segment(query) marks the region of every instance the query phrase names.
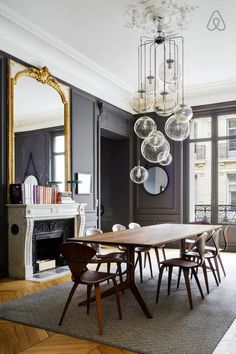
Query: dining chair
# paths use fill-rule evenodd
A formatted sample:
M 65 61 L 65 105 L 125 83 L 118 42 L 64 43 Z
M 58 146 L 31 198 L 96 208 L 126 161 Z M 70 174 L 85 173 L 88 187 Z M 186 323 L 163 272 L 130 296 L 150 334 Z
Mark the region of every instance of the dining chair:
M 189 259 L 183 258 L 184 257 L 178 258 L 168 259 L 161 262 L 161 267 L 158 280 L 157 286 L 156 303 L 158 303 L 161 284 L 164 268 L 168 266 L 168 295 L 170 294 L 171 286 L 171 282 L 173 267 L 177 267 L 183 271 L 184 275 L 185 281 L 188 297 L 190 308 L 193 309 L 193 304 L 189 276 L 189 272 L 192 271 L 194 277 L 201 295 L 202 299 L 204 299 L 204 297 L 198 277 L 196 270 L 204 263 L 205 257 L 205 242 L 207 235 L 206 231 L 199 236 L 195 242 L 198 254 L 198 258 L 196 262 Z
M 153 277 L 152 264 L 151 260 L 150 251 L 151 247 L 135 247 L 135 252 L 137 255 L 137 259 L 136 259 L 134 267 L 136 268 L 136 267 L 139 262 L 140 276 L 140 281 L 143 282 L 143 278 L 142 261 L 142 253 L 144 253 L 144 269 L 146 265 L 146 259 L 148 258 L 151 277 L 152 279 Z M 128 224 L 129 228 L 130 229 L 139 228 L 140 226 L 140 224 L 133 222 L 132 222 Z
M 209 292 L 209 285 L 208 280 L 207 269 L 210 269 L 212 273 L 215 280 L 217 286 L 219 286 L 220 280 L 221 282 L 219 271 L 218 261 L 219 249 L 219 241 L 222 230 L 223 229 L 217 229 L 219 230 L 213 232 L 210 239 L 208 237 L 208 232 L 207 235 L 206 241 L 207 241 L 211 240 L 213 245 L 210 251 L 206 249 L 206 244 L 205 247 L 204 261 L 202 264 L 203 273 L 205 281 L 207 292 L 208 294 Z M 199 258 L 199 254 L 197 250 L 196 246 L 194 246 L 191 251 L 189 251 L 183 254 L 183 257 L 196 261 L 197 258 Z M 181 274 L 181 270 L 180 269 L 178 277 L 177 288 L 179 287 L 179 283 Z M 212 260 L 214 261 L 216 269 L 214 269 L 213 265 Z M 209 266 L 207 268 L 206 262 L 207 261 Z
M 96 251 L 91 247 L 83 245 L 77 242 L 65 242 L 59 246 L 59 248 L 61 255 L 64 260 L 68 265 L 71 272 L 71 278 L 74 284 L 73 285 L 68 296 L 66 303 L 59 322 L 59 325 L 61 325 L 72 298 L 78 285 L 82 284 L 87 285 L 87 314 L 89 314 L 90 304 L 90 298 L 91 290 L 94 285 L 95 289 L 96 303 L 97 311 L 98 325 L 99 335 L 103 335 L 102 322 L 102 315 L 101 300 L 100 283 L 111 279 L 114 287 L 119 316 L 119 320 L 122 318 L 119 294 L 116 279 L 116 274 L 113 274 L 105 272 L 90 271 L 87 269 L 87 265 L 92 259 L 95 255 Z
M 106 254 L 101 254 L 99 244 L 91 243 L 91 247 L 96 251 L 96 258 L 98 262 L 96 270 L 97 271 L 99 270 L 102 263 L 103 263 L 102 260 L 107 260 L 109 259 L 113 261 L 109 262 L 105 262 L 107 263 L 107 272 L 110 273 L 111 262 L 112 263 L 116 263 L 120 281 L 121 283 L 123 282 L 122 275 L 121 261 L 125 261 L 127 259 L 127 255 L 123 252 L 110 252 Z M 85 235 L 87 236 L 91 236 L 101 234 L 104 232 L 100 229 L 94 228 L 90 228 L 86 230 Z M 96 260 L 93 259 L 94 264 Z

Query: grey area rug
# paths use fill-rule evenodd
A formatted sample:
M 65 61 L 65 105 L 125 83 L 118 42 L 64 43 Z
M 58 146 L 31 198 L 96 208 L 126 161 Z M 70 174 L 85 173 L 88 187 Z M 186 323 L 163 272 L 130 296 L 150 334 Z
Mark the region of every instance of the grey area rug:
M 5 303 L 0 305 L 0 318 L 25 324 L 81 338 L 100 342 L 140 353 L 157 354 L 211 354 L 235 318 L 236 314 L 236 269 L 232 270 L 217 288 L 209 273 L 210 287 L 210 295 L 206 294 L 203 280 L 200 274 L 201 283 L 206 297 L 202 300 L 194 281 L 190 282 L 193 293 L 194 309 L 190 311 L 185 286 L 182 278 L 180 290 L 176 290 L 176 274 L 173 274 L 173 288 L 170 296 L 166 296 L 167 280 L 167 272 L 164 273 L 159 304 L 155 303 L 157 277 L 149 280 L 147 275 L 144 282 L 138 285 L 153 316 L 153 319 L 147 319 L 129 290 L 121 297 L 123 319 L 119 321 L 115 300 L 113 296 L 103 299 L 102 303 L 103 313 L 103 336 L 98 335 L 96 311 L 95 303 L 91 304 L 90 314 L 86 315 L 86 308 L 77 306 L 79 300 L 84 299 L 86 290 L 85 286 L 80 286 L 74 296 L 61 327 L 57 325 L 70 289 L 73 282 L 68 282 L 33 294 L 16 300 Z

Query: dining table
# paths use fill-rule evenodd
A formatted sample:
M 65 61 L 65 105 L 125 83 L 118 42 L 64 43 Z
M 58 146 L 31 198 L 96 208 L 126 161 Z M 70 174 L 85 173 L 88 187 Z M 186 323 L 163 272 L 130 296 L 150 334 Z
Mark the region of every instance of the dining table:
M 194 224 L 170 224 L 159 224 L 124 230 L 125 231 L 108 232 L 91 236 L 81 236 L 73 238 L 69 238 L 68 241 L 73 241 L 78 242 L 117 246 L 120 245 L 125 246 L 127 255 L 127 274 L 126 279 L 122 283 L 118 284 L 119 291 L 123 291 L 126 289 L 130 289 L 140 306 L 147 318 L 153 318 L 144 299 L 135 281 L 135 271 L 134 267 L 135 257 L 135 247 L 155 247 L 173 242 L 180 241 L 180 254 L 185 252 L 186 249 L 185 244 L 185 239 L 201 234 L 204 232 L 211 232 L 220 228 L 222 225 Z M 111 288 L 104 291 L 101 295 L 103 297 L 109 296 L 114 293 L 114 288 Z M 86 305 L 87 300 L 80 302 L 80 305 Z M 90 301 L 95 301 L 95 297 L 90 299 Z

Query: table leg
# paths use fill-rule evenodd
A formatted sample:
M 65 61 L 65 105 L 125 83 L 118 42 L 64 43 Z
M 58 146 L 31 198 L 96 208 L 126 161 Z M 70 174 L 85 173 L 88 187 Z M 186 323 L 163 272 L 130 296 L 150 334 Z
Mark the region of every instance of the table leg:
M 127 278 L 124 283 L 118 284 L 118 290 L 119 292 L 126 289 L 130 289 L 145 314 L 147 318 L 152 318 L 152 316 L 140 292 L 135 282 L 134 258 L 134 246 L 131 246 L 127 247 L 127 260 L 132 264 L 128 264 L 127 277 Z M 111 295 L 115 293 L 114 289 L 113 287 L 101 293 L 101 297 L 103 298 Z M 85 300 L 81 302 L 80 301 L 79 306 L 83 306 L 87 304 L 87 300 Z M 96 298 L 91 296 L 90 301 L 91 302 L 92 302 L 96 300 Z

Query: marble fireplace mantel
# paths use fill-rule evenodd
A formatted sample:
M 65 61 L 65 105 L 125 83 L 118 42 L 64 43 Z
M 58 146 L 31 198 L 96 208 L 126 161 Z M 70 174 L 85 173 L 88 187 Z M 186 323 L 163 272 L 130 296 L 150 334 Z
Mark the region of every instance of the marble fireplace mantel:
M 74 235 L 71 237 L 77 237 L 84 234 L 85 216 L 84 208 L 86 204 L 69 203 L 67 204 L 35 204 L 31 205 L 13 204 L 7 205 L 8 209 L 8 255 L 9 259 L 8 264 L 9 276 L 14 278 L 23 279 L 27 279 L 32 278 L 33 274 L 32 253 L 32 242 L 34 226 L 34 221 L 39 220 L 70 219 L 74 218 Z

